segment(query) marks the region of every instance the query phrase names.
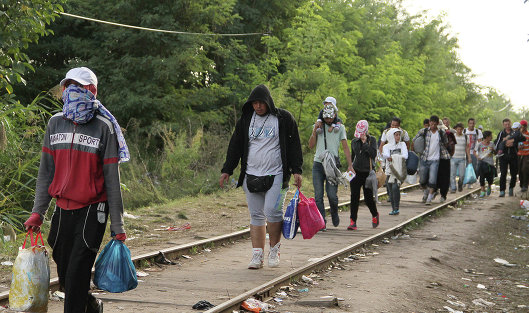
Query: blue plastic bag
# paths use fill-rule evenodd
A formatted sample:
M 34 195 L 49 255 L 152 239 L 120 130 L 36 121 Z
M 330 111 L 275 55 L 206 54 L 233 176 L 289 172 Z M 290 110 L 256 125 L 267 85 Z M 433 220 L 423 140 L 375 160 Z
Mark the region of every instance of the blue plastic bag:
M 138 283 L 134 264 L 132 263 L 130 251 L 124 243 L 118 240 L 112 239 L 104 248 L 102 252 L 99 255 L 95 264 L 94 283 L 99 289 L 114 293 L 118 293 L 130 290 L 136 288 Z
M 299 200 L 299 190 L 297 190 L 294 195 L 294 196 L 289 203 L 285 211 L 282 228 L 282 232 L 285 239 L 292 239 L 296 236 L 300 223 L 299 218 L 297 212 L 297 208 Z
M 472 184 L 476 182 L 477 180 L 477 179 L 472 163 L 469 163 L 466 168 L 465 173 L 463 184 Z

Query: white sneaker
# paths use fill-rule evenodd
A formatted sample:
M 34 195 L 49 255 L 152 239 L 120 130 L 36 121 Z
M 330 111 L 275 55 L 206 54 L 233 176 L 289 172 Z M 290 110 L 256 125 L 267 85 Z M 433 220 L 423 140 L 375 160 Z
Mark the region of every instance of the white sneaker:
M 252 249 L 253 253 L 252 258 L 248 266 L 248 269 L 258 269 L 263 267 L 264 260 L 263 249 L 261 248 L 254 248 Z
M 278 267 L 280 262 L 280 242 L 278 242 L 275 246 L 270 248 L 269 256 L 268 257 L 268 266 L 271 267 Z

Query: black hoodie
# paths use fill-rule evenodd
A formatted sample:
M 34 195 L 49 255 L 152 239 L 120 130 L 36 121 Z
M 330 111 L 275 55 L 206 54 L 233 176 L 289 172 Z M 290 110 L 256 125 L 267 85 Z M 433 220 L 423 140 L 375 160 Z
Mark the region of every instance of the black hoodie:
M 242 185 L 246 173 L 249 142 L 248 134 L 250 125 L 254 110 L 251 102 L 259 100 L 267 104 L 270 113 L 274 115 L 278 118 L 279 130 L 279 135 L 283 174 L 283 188 L 287 187 L 292 173 L 301 175 L 303 159 L 301 146 L 297 124 L 291 113 L 284 109 L 276 108 L 274 102 L 268 89 L 265 85 L 259 85 L 253 89 L 248 99 L 242 107 L 242 116 L 238 121 L 230 141 L 225 162 L 221 171 L 231 176 L 241 160 L 241 174 L 239 177 L 237 187 Z

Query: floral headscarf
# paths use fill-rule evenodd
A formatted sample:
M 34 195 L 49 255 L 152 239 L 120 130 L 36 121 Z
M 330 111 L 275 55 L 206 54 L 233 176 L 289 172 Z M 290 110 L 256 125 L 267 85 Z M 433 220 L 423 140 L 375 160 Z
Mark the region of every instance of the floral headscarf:
M 368 122 L 365 120 L 361 120 L 359 121 L 358 121 L 354 135 L 357 138 L 361 138 L 359 137 L 363 134 L 367 134 L 368 130 Z

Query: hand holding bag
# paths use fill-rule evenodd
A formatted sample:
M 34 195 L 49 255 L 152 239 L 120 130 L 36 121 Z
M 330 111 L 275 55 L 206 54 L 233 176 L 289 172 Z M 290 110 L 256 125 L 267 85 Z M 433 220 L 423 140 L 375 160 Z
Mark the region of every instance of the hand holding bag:
M 325 222 L 316 205 L 314 198 L 307 199 L 300 191 L 299 196 L 300 200 L 298 204 L 298 211 L 300 222 L 300 226 L 303 238 L 308 239 L 312 238 L 317 232 L 325 227 Z
M 47 312 L 48 306 L 48 293 L 50 276 L 49 259 L 42 237 L 42 233 L 39 231 L 33 239 L 33 231 L 29 230 L 23 245 L 20 250 L 14 263 L 12 271 L 12 278 L 9 295 L 9 301 L 10 309 L 14 311 L 33 312 Z M 30 234 L 31 243 L 31 247 L 26 248 L 26 242 L 28 234 Z M 40 237 L 41 244 L 37 243 Z
M 375 194 L 378 188 L 378 181 L 376 172 L 372 169 L 372 161 L 370 158 L 370 171 L 368 177 L 367 177 L 365 182 L 364 187 L 365 188 L 371 189 Z
M 477 180 L 477 179 L 472 163 L 469 163 L 466 168 L 465 173 L 464 181 L 463 184 L 472 184 L 476 182 Z
M 295 237 L 300 224 L 298 213 L 299 189 L 295 192 L 294 196 L 289 203 L 285 211 L 282 227 L 282 232 L 285 239 L 291 240 Z
M 104 248 L 98 257 L 95 264 L 94 283 L 99 289 L 105 290 L 114 293 L 118 293 L 130 290 L 136 288 L 138 283 L 135 267 L 131 259 L 130 251 L 124 243 L 118 240 L 112 239 Z

